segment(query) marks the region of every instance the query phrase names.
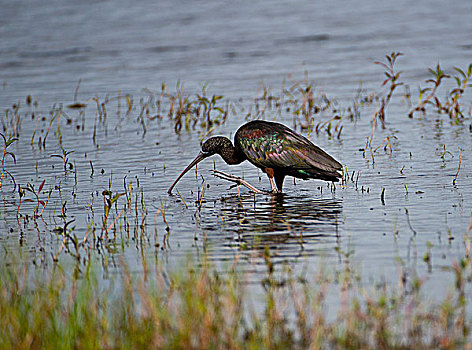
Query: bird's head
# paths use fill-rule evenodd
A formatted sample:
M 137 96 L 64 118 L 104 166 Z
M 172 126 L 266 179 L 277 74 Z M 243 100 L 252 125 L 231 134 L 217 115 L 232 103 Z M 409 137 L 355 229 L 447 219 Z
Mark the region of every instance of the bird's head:
M 177 178 L 171 186 L 168 191 L 169 195 L 173 188 L 183 175 L 188 172 L 191 168 L 206 158 L 211 156 L 215 154 L 219 154 L 221 155 L 229 149 L 232 149 L 233 146 L 230 140 L 226 137 L 216 136 L 217 137 L 212 137 L 207 140 L 203 143 L 201 147 L 201 152 L 197 156 L 183 171 Z
M 204 153 L 207 157 L 216 154 L 220 154 L 222 153 L 224 149 L 231 149 L 233 146 L 231 142 L 228 138 L 220 136 L 215 136 L 217 137 L 212 137 L 207 140 L 202 144 L 201 149 L 202 153 Z

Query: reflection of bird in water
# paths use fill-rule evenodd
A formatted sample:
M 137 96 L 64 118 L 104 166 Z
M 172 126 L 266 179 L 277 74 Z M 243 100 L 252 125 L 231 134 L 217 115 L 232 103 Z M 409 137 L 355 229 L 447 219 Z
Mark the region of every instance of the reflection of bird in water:
M 342 168 L 341 164 L 307 139 L 282 124 L 271 122 L 256 120 L 247 123 L 240 127 L 235 135 L 234 146 L 227 137 L 213 137 L 207 140 L 202 146 L 202 150 L 197 156 L 177 178 L 168 190 L 169 195 L 181 177 L 195 165 L 204 159 L 215 154 L 219 154 L 227 164 L 238 164 L 246 160 L 260 168 L 268 175 L 272 193 L 281 192 L 285 176 L 291 176 L 303 179 L 319 179 L 327 181 L 337 181 L 341 176 L 339 172 Z M 261 192 L 243 180 L 234 176 L 223 174 L 223 178 L 243 184 L 256 192 Z
M 339 226 L 342 219 L 342 204 L 339 200 L 327 199 L 314 199 L 310 197 L 295 197 L 284 195 L 271 197 L 268 201 L 260 201 L 254 202 L 252 196 L 230 197 L 223 200 L 222 216 L 226 219 L 223 231 L 231 234 L 226 241 L 221 240 L 221 231 L 216 228 L 214 238 L 211 232 L 215 229 L 214 225 L 210 231 L 206 231 L 210 240 L 215 239 L 215 244 L 246 246 L 257 249 L 267 246 L 283 255 L 300 253 L 300 246 L 303 246 L 304 255 L 315 249 L 319 249 L 319 243 L 332 243 L 339 238 Z

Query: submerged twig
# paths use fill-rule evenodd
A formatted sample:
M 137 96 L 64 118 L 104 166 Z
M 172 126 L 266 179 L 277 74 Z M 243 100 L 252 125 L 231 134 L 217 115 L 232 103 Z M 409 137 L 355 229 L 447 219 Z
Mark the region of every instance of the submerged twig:
M 112 223 L 110 224 L 105 233 L 105 237 L 108 237 L 108 235 L 111 230 L 115 225 L 117 221 L 123 213 L 125 210 L 125 208 L 124 207 L 116 217 Z
M 211 170 L 213 171 L 213 175 L 222 179 L 232 182 L 236 183 L 238 186 L 242 185 L 246 187 L 250 190 L 258 194 L 266 194 L 270 192 L 263 191 L 258 189 L 243 179 L 239 177 L 232 175 L 216 170 Z
M 186 208 L 187 210 L 188 208 L 188 206 L 182 196 L 178 190 L 176 190 L 178 195 L 179 195 L 179 196 Z
M 407 220 L 409 227 L 412 231 L 415 237 L 417 234 L 417 233 L 413 228 L 411 224 L 409 216 L 409 212 L 407 208 L 405 208 L 406 216 L 407 216 Z
M 453 185 L 455 186 L 456 182 L 456 180 L 458 176 L 461 166 L 461 149 L 462 148 L 458 147 L 459 153 L 459 163 L 458 168 L 453 181 Z

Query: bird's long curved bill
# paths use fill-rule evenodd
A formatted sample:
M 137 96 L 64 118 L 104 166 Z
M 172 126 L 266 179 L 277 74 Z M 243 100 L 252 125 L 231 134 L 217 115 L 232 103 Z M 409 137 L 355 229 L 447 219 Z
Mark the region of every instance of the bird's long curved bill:
M 206 153 L 202 152 L 200 152 L 197 156 L 183 171 L 177 178 L 173 183 L 168 190 L 168 194 L 171 194 L 172 190 L 177 183 L 191 168 L 204 159 L 209 156 Z

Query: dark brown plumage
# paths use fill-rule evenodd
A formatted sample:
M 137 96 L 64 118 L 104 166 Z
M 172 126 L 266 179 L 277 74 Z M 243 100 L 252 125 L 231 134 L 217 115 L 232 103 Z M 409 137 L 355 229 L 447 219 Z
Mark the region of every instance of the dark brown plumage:
M 234 140 L 234 146 L 228 138 L 219 136 L 208 139 L 202 146 L 202 150 L 199 154 L 178 177 L 168 190 L 170 194 L 175 185 L 185 173 L 202 160 L 214 154 L 219 154 L 227 164 L 238 164 L 247 160 L 264 171 L 269 176 L 272 192 L 281 192 L 286 175 L 304 179 L 310 178 L 336 182 L 341 176 L 340 172 L 342 168 L 341 164 L 306 138 L 280 123 L 256 120 L 246 123 L 237 130 Z

